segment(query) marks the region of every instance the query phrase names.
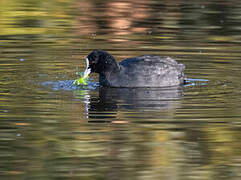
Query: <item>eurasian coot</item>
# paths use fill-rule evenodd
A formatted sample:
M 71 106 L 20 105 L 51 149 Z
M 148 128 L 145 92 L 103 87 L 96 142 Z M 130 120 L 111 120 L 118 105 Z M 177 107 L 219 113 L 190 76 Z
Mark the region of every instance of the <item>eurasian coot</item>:
M 101 86 L 110 87 L 158 87 L 175 86 L 179 85 L 184 84 L 185 80 L 184 72 L 185 66 L 182 64 L 178 63 L 173 59 L 169 57 L 164 57 L 156 55 L 144 55 L 136 57 L 128 58 L 119 63 L 115 59 L 112 55 L 105 51 L 99 50 L 94 50 L 87 56 L 86 61 L 86 69 L 84 73 L 86 77 L 92 72 L 99 74 L 99 82 Z

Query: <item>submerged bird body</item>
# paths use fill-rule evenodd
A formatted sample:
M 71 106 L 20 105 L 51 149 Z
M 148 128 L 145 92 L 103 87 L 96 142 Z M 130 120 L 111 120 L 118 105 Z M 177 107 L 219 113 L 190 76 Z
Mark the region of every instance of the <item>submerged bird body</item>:
M 185 80 L 184 71 L 185 67 L 183 64 L 179 64 L 174 60 L 168 57 L 164 57 L 155 55 L 146 55 L 130 58 L 124 60 L 118 64 L 112 55 L 104 51 L 96 50 L 88 55 L 86 59 L 88 66 L 85 70 L 91 72 L 99 73 L 99 82 L 101 86 L 112 87 L 159 87 L 174 86 L 183 84 Z

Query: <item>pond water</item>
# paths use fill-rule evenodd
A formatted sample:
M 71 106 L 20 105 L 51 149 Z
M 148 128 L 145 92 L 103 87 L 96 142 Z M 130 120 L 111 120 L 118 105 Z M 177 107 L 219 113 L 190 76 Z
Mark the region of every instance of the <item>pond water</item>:
M 0 166 L 0 179 L 59 179 L 163 179 L 236 179 L 241 179 L 241 70 L 241 2 L 237 0 L 181 1 L 135 0 L 131 1 L 65 0 L 42 1 L 32 0 L 13 0 L 11 1 L 0 1 Z M 146 54 L 157 54 L 171 57 L 186 65 L 185 73 L 191 83 L 183 87 L 163 88 L 102 88 L 98 86 L 98 77 L 92 73 L 90 83 L 85 87 L 72 87 L 72 81 L 77 78 L 76 73 L 85 69 L 85 57 L 94 49 L 108 50 L 119 61 L 126 58 Z

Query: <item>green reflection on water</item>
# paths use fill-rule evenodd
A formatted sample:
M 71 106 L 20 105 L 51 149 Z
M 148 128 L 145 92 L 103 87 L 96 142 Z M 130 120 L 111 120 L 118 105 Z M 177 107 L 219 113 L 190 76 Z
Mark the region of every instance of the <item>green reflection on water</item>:
M 4 179 L 139 179 L 240 179 L 240 171 L 240 96 L 241 92 L 240 75 L 240 11 L 241 5 L 239 1 L 196 1 L 190 2 L 168 1 L 84 1 L 57 1 L 13 0 L 0 2 L 0 128 L 0 176 Z M 158 95 L 151 92 L 141 93 L 130 91 L 123 94 L 117 91 L 102 92 L 97 88 L 69 91 L 60 88 L 52 89 L 47 85 L 42 87 L 42 82 L 54 82 L 59 83 L 63 80 L 75 79 L 76 66 L 82 71 L 85 66 L 85 57 L 92 49 L 104 49 L 110 51 L 118 60 L 143 54 L 160 54 L 174 57 L 186 65 L 186 75 L 191 78 L 205 79 L 209 80 L 207 84 L 184 87 L 183 93 L 167 90 Z M 97 77 L 91 74 L 93 81 L 97 81 Z M 164 96 L 167 92 L 172 92 L 172 96 Z

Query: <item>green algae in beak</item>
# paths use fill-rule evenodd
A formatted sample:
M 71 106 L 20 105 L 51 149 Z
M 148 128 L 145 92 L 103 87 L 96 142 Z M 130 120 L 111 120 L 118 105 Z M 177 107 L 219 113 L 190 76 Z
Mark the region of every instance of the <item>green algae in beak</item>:
M 89 79 L 87 74 L 87 77 L 83 72 L 79 73 L 80 72 L 76 73 L 81 76 L 80 78 L 75 80 L 73 83 L 75 85 L 79 85 L 77 86 L 82 85 L 87 85 L 88 80 Z
M 80 76 L 80 78 L 75 80 L 73 83 L 75 85 L 87 85 L 87 82 L 89 78 L 88 77 L 91 72 L 91 69 L 89 67 L 89 61 L 87 57 L 86 60 L 86 68 L 84 72 L 77 72 L 76 74 Z

